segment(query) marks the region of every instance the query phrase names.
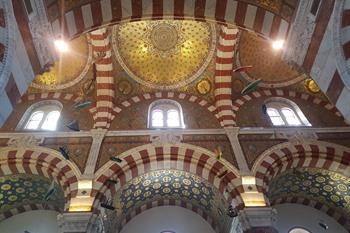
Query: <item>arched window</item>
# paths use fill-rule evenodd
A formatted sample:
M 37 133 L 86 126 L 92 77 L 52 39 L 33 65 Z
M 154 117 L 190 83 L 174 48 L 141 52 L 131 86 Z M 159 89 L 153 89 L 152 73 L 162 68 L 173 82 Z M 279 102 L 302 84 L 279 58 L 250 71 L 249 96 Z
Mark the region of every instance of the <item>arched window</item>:
M 181 107 L 176 101 L 165 99 L 161 99 L 163 100 L 158 100 L 152 103 L 149 108 L 148 119 L 148 127 L 151 128 L 184 128 L 185 126 L 183 120 L 183 115 Z
M 293 102 L 287 99 L 281 98 L 270 98 L 265 102 L 266 108 L 266 112 L 274 126 L 311 126 L 311 125 L 305 116 L 297 105 Z
M 57 101 L 52 100 L 48 101 L 43 101 L 36 103 L 29 107 L 23 116 L 17 127 L 17 130 L 25 129 L 26 130 L 55 130 L 59 119 L 62 108 L 62 104 Z

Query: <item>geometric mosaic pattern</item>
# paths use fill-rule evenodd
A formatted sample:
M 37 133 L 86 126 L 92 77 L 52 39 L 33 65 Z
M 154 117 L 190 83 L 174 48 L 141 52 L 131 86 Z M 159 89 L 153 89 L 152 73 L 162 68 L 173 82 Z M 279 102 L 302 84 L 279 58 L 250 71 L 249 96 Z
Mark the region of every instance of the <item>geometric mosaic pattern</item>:
M 348 219 L 350 219 L 350 178 L 335 172 L 332 172 L 327 170 L 315 168 L 299 168 L 288 170 L 280 174 L 273 179 L 269 186 L 269 190 L 267 195 L 272 204 L 285 203 L 297 203 L 312 206 L 325 212 L 336 220 L 345 227 L 348 228 L 349 224 Z
M 187 172 L 176 170 L 170 170 L 159 170 L 144 174 L 131 180 L 117 193 L 115 203 L 120 212 L 122 218 L 127 216 L 134 210 L 149 203 L 165 200 L 169 202 L 174 201 L 181 201 L 185 203 L 190 203 L 190 205 L 200 209 L 208 215 L 214 220 L 215 225 L 222 225 L 223 220 L 226 216 L 225 212 L 229 204 L 227 202 L 216 188 L 206 181 L 198 176 Z
M 4 215 L 5 218 L 12 215 L 11 213 L 16 209 L 20 211 L 25 206 L 35 206 L 39 208 L 48 209 L 54 209 L 59 211 L 63 211 L 65 202 L 64 195 L 62 190 L 59 185 L 55 183 L 55 191 L 48 201 L 45 201 L 45 196 L 51 183 L 49 179 L 37 175 L 17 174 L 15 175 L 9 175 L 0 177 L 0 214 Z
M 344 176 L 338 173 L 332 172 L 326 170 L 311 168 L 300 168 L 293 170 L 289 170 L 279 175 L 271 182 L 269 191 L 268 192 L 268 197 L 272 200 L 286 196 L 294 195 L 305 197 L 309 199 L 313 199 L 326 205 L 329 205 L 335 208 L 339 208 L 350 216 L 350 178 Z

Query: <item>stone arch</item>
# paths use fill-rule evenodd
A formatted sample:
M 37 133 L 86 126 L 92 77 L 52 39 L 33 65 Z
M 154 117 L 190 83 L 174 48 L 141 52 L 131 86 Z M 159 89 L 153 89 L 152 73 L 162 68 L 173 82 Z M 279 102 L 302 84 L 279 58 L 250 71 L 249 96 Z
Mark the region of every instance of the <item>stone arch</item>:
M 122 102 L 114 107 L 114 114 L 117 115 L 122 111 L 132 106 L 133 105 L 142 101 L 150 100 L 167 99 L 165 98 L 176 100 L 182 100 L 197 104 L 201 107 L 207 109 L 210 113 L 214 114 L 214 115 L 217 119 L 218 117 L 216 114 L 216 106 L 212 105 L 206 100 L 195 95 L 191 94 L 184 93 L 168 92 L 158 92 L 154 93 L 146 93 L 134 96 L 129 99 Z
M 349 170 L 350 160 L 350 148 L 332 143 L 317 141 L 305 140 L 302 142 L 287 142 L 279 144 L 268 149 L 260 155 L 254 164 L 252 170 L 256 177 L 258 190 L 262 192 L 267 192 L 269 183 L 272 179 L 282 172 L 288 169 L 305 167 L 314 168 L 320 168 L 340 173 L 346 176 L 349 176 L 350 168 Z
M 283 97 L 288 99 L 291 98 L 301 99 L 302 100 L 307 101 L 313 104 L 318 105 L 333 113 L 338 117 L 344 120 L 341 114 L 334 105 L 317 97 L 309 95 L 305 93 L 302 93 L 289 90 L 277 89 L 267 89 L 263 90 L 255 91 L 249 94 L 243 96 L 236 100 L 235 101 L 232 106 L 234 114 L 234 121 L 236 125 L 237 123 L 237 114 L 241 107 L 248 102 L 254 99 L 262 98 L 267 97 Z
M 298 204 L 308 206 L 314 208 L 323 212 L 334 219 L 340 224 L 344 226 L 344 228 L 349 229 L 350 229 L 350 222 L 345 216 L 340 214 L 333 209 L 326 205 L 318 201 L 312 200 L 305 197 L 294 196 L 290 196 L 290 197 L 279 198 L 275 200 L 271 203 L 271 206 L 288 203 L 293 204 Z
M 223 194 L 226 190 L 230 193 L 229 201 L 239 208 L 243 208 L 243 202 L 240 195 L 243 191 L 238 170 L 225 160 L 217 160 L 215 154 L 203 148 L 187 144 L 182 143 L 177 145 L 172 145 L 168 144 L 163 146 L 157 146 L 150 144 L 134 148 L 128 151 L 124 152 L 119 156 L 123 161 L 120 165 L 112 161 L 108 162 L 95 173 L 95 183 L 94 181 L 92 196 L 96 197 L 94 207 L 96 208 L 99 203 L 98 199 L 103 196 L 107 189 L 106 181 L 111 178 L 118 179 L 118 183 L 113 191 L 117 190 L 132 179 L 147 172 L 162 169 L 175 169 L 185 171 L 196 175 L 206 180 L 215 187 Z M 222 178 L 219 177 L 220 174 L 225 174 Z
M 124 218 L 120 228 L 119 227 L 119 231 L 121 231 L 123 226 L 124 226 L 134 217 L 150 209 L 161 206 L 176 206 L 184 208 L 189 210 L 197 214 L 203 218 L 203 219 L 209 223 L 216 232 L 220 233 L 219 228 L 218 226 L 210 216 L 197 207 L 190 204 L 190 203 L 180 200 L 157 200 L 159 201 L 149 202 L 137 208 L 133 212 L 129 214 Z
M 149 20 L 172 19 L 179 20 L 188 19 L 202 21 L 215 22 L 220 24 L 235 25 L 245 30 L 253 31 L 265 38 L 278 38 L 283 39 L 287 36 L 290 25 L 290 20 L 283 17 L 254 4 L 249 4 L 243 1 L 229 0 L 225 1 L 219 0 L 196 1 L 191 0 L 177 1 L 161 1 L 157 0 L 147 1 L 143 0 L 133 1 L 104 1 L 100 0 L 78 5 L 66 11 L 64 16 L 64 32 L 70 38 L 76 37 L 82 33 L 94 30 L 99 27 L 124 22 L 143 20 Z M 55 35 L 62 34 L 61 29 L 62 17 L 58 16 L 50 21 Z M 56 2 L 51 5 L 58 7 Z
M 217 113 L 216 107 L 204 99 L 195 95 L 186 93 L 170 92 L 156 92 L 154 93 L 146 93 L 134 96 L 116 105 L 113 110 L 114 112 L 112 117 L 112 121 L 122 112 L 135 105 L 144 101 L 153 101 L 161 99 L 169 99 L 177 101 L 186 101 L 189 103 L 197 104 L 200 108 L 205 110 L 215 118 L 219 123 L 219 117 Z M 97 111 L 96 107 L 94 107 L 89 110 L 94 115 Z
M 106 196 L 112 197 L 116 195 L 117 191 L 132 179 L 149 172 L 164 169 L 170 169 L 184 171 L 195 175 L 206 180 L 209 184 L 214 186 L 227 200 L 230 203 L 238 209 L 242 209 L 244 206 L 240 193 L 244 192 L 238 170 L 225 160 L 217 160 L 215 154 L 203 148 L 187 144 L 182 143 L 175 145 L 168 144 L 160 146 L 150 144 L 137 147 L 125 152 L 118 156 L 124 162 L 120 163 L 109 161 L 95 173 L 95 176 L 92 194 L 95 198 L 93 209 L 98 214 L 100 201 Z M 163 199 L 154 202 L 146 203 L 142 207 L 138 207 L 126 216 L 121 225 L 121 227 L 138 214 L 147 209 L 163 205 L 173 205 L 183 207 L 193 211 L 201 216 L 215 229 L 219 232 L 219 227 L 215 221 L 207 214 L 197 207 L 183 201 L 179 201 Z M 111 189 L 108 183 L 108 179 L 118 180 L 117 184 Z
M 82 97 L 79 96 L 73 93 L 69 93 L 53 92 L 47 92 L 45 93 L 36 93 L 22 96 L 20 100 L 17 102 L 19 103 L 27 101 L 37 101 L 50 99 L 67 101 L 71 101 L 75 103 L 77 103 L 82 100 Z
M 64 209 L 68 210 L 71 198 L 76 196 L 78 191 L 78 178 L 81 174 L 77 166 L 73 163 L 64 159 L 60 153 L 52 149 L 37 146 L 25 148 L 18 148 L 18 145 L 14 145 L 0 149 L 0 176 L 15 174 L 26 174 L 39 175 L 55 181 L 62 187 L 66 201 Z M 33 207 L 34 210 L 37 207 Z

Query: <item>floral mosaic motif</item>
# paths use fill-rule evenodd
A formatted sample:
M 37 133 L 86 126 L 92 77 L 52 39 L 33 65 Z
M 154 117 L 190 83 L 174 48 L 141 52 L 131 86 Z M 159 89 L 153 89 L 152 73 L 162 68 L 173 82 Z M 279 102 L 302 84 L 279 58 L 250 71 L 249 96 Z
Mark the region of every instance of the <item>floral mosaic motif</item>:
M 34 175 L 16 174 L 18 175 L 12 175 L 0 177 L 0 212 L 3 212 L 26 205 L 33 204 L 46 204 L 57 207 L 57 209 L 63 209 L 64 205 L 64 196 L 63 192 L 60 187 L 56 183 L 56 191 L 51 197 L 49 201 L 44 201 L 45 196 L 51 183 L 49 179 L 40 176 Z
M 130 181 L 117 193 L 116 204 L 117 209 L 121 209 L 121 214 L 125 216 L 136 208 L 151 202 L 161 200 L 182 200 L 198 207 L 211 216 L 217 221 L 222 218 L 225 211 L 228 205 L 223 197 L 218 190 L 205 180 L 193 174 L 184 171 L 174 170 L 157 170 L 137 177 Z
M 350 215 L 350 178 L 344 176 L 338 173 L 320 169 L 310 168 L 305 168 L 301 169 L 289 170 L 279 175 L 271 182 L 268 196 L 271 201 L 287 196 L 300 196 L 317 201 L 323 204 L 331 207 L 338 208 Z

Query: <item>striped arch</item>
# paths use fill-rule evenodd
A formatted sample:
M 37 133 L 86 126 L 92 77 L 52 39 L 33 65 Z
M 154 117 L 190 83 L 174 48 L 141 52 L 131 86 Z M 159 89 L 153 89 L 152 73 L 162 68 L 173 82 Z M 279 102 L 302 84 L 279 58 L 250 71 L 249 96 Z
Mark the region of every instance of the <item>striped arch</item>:
M 163 200 L 152 201 L 154 202 L 149 202 L 139 207 L 138 207 L 126 216 L 123 220 L 119 229 L 119 233 L 122 230 L 123 226 L 124 226 L 133 218 L 139 214 L 153 208 L 161 206 L 176 206 L 188 209 L 202 217 L 204 220 L 208 222 L 217 233 L 221 233 L 219 227 L 210 216 L 203 211 L 199 208 L 195 206 L 190 203 L 180 200 L 169 199 L 161 199 Z
M 237 40 L 237 37 L 239 30 L 234 28 L 229 28 L 225 26 L 221 27 L 219 42 L 218 43 L 216 60 L 215 77 L 215 88 L 214 92 L 216 105 L 219 118 L 221 125 L 225 127 L 232 127 L 235 125 L 234 120 L 234 115 L 232 109 L 232 77 L 233 61 L 235 45 Z
M 64 209 L 67 210 L 69 206 L 71 198 L 76 196 L 78 189 L 78 177 L 80 176 L 80 172 L 77 166 L 71 162 L 63 159 L 62 155 L 58 152 L 54 150 L 42 147 L 35 146 L 35 147 L 23 149 L 16 146 L 11 146 L 0 149 L 0 176 L 15 174 L 27 174 L 40 175 L 55 181 L 60 184 L 64 192 L 66 201 Z M 33 206 L 32 210 L 38 208 L 38 206 Z M 17 211 L 21 212 L 21 208 Z
M 53 92 L 48 92 L 44 93 L 37 93 L 33 94 L 25 95 L 17 102 L 20 103 L 28 101 L 34 101 L 51 99 L 67 101 L 72 101 L 75 103 L 77 103 L 81 101 L 82 99 L 82 97 L 72 93 Z
M 237 114 L 241 107 L 248 102 L 254 99 L 262 98 L 267 97 L 283 97 L 288 99 L 291 98 L 295 99 L 299 99 L 310 102 L 310 103 L 318 105 L 324 108 L 333 113 L 341 119 L 344 120 L 341 114 L 334 105 L 327 101 L 325 101 L 317 97 L 309 95 L 305 93 L 296 92 L 291 90 L 275 89 L 262 89 L 264 90 L 255 91 L 249 94 L 243 96 L 238 99 L 235 100 L 233 104 L 234 120 L 234 124 L 237 125 Z
M 254 31 L 264 37 L 271 38 L 278 38 L 282 39 L 286 38 L 289 28 L 289 20 L 283 18 L 261 7 L 241 1 L 231 0 L 208 0 L 204 1 L 200 0 L 183 0 L 175 1 L 153 0 L 135 0 L 131 1 L 111 0 L 99 0 L 75 7 L 64 14 L 64 27 L 61 26 L 62 18 L 56 18 L 51 20 L 52 29 L 56 36 L 62 34 L 61 28 L 63 28 L 67 37 L 71 38 L 76 37 L 82 33 L 93 30 L 98 27 L 123 22 L 142 20 L 177 19 L 193 19 L 201 21 L 213 21 L 221 24 L 236 25 L 244 29 Z M 58 6 L 56 2 L 56 6 L 53 3 L 53 8 Z
M 334 209 L 320 202 L 303 197 L 291 196 L 287 196 L 289 197 L 285 197 L 274 200 L 271 204 L 271 206 L 287 203 L 304 205 L 307 206 L 312 207 L 325 213 L 334 219 L 345 228 L 345 229 L 350 230 L 350 220 L 347 219 L 347 217 L 341 214 Z
M 253 174 L 256 176 L 258 190 L 266 193 L 268 189 L 268 185 L 274 177 L 286 170 L 294 168 L 302 167 L 319 168 L 340 173 L 348 177 L 350 176 L 350 148 L 335 144 L 322 141 L 312 141 L 304 140 L 302 143 L 298 142 L 290 142 L 282 143 L 272 147 L 261 154 L 256 161 L 252 169 Z
M 206 100 L 195 95 L 191 94 L 184 93 L 170 92 L 157 92 L 155 93 L 146 93 L 131 97 L 130 99 L 126 100 L 119 104 L 114 107 L 113 112 L 114 110 L 114 116 L 111 118 L 113 119 L 124 110 L 140 102 L 150 100 L 155 100 L 165 98 L 177 100 L 184 100 L 189 102 L 198 104 L 201 107 L 206 109 L 211 113 L 217 118 L 218 118 L 218 116 L 216 112 L 216 107 L 212 105 Z M 90 110 L 92 113 L 96 112 L 96 108 L 94 108 Z
M 137 147 L 123 153 L 119 157 L 124 161 L 120 164 L 109 161 L 95 173 L 95 183 L 94 181 L 92 196 L 96 197 L 94 208 L 97 209 L 100 200 L 105 194 L 108 188 L 107 179 L 118 179 L 118 182 L 114 190 L 110 190 L 112 196 L 129 181 L 138 176 L 154 170 L 165 169 L 175 169 L 185 171 L 200 176 L 216 187 L 221 193 L 228 192 L 230 197 L 228 201 L 241 210 L 244 206 L 240 194 L 243 190 L 238 170 L 225 160 L 217 160 L 215 154 L 203 148 L 187 144 L 182 143 L 177 145 L 172 145 L 168 144 L 163 146 L 156 146 L 149 144 L 143 146 Z M 220 174 L 226 174 L 220 178 Z

